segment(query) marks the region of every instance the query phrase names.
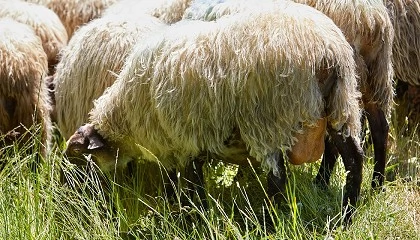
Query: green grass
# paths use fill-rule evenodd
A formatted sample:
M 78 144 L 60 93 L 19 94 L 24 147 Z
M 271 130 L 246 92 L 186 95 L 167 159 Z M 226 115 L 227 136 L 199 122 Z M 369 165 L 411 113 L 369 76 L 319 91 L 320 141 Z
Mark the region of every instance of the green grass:
M 340 206 L 346 174 L 341 163 L 336 167 L 328 190 L 321 190 L 312 183 L 320 163 L 289 167 L 291 173 L 288 186 L 287 204 L 278 207 L 264 201 L 265 175 L 248 169 L 241 178 L 235 179 L 236 167 L 219 163 L 215 161 L 206 166 L 205 170 L 209 207 L 206 211 L 197 199 L 190 200 L 190 207 L 184 206 L 179 198 L 170 201 L 165 195 L 162 183 L 167 173 L 155 164 L 135 163 L 131 172 L 126 169 L 104 176 L 94 171 L 75 168 L 63 161 L 62 153 L 65 143 L 61 140 L 57 142 L 47 158 L 40 160 L 28 150 L 40 144 L 35 136 L 22 147 L 12 146 L 1 149 L 0 154 L 3 168 L 0 172 L 0 239 L 187 239 L 420 239 L 420 137 L 412 132 L 408 133 L 395 124 L 391 128 L 385 192 L 375 192 L 370 189 L 370 182 L 373 169 L 372 148 L 366 150 L 361 197 L 352 224 L 346 229 L 340 224 L 342 219 Z M 63 184 L 60 179 L 61 169 L 65 172 L 68 184 Z M 178 196 L 182 194 L 183 188 L 178 188 Z

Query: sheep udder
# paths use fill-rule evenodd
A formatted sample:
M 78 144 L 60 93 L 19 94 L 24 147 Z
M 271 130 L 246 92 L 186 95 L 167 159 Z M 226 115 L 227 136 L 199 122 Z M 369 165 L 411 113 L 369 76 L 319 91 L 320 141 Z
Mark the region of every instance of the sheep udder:
M 326 130 L 327 121 L 325 117 L 318 120 L 315 126 L 304 126 L 302 133 L 299 133 L 295 136 L 297 140 L 288 153 L 289 162 L 295 165 L 299 165 L 305 163 L 310 163 L 319 160 L 321 156 L 324 151 L 325 146 L 324 141 Z

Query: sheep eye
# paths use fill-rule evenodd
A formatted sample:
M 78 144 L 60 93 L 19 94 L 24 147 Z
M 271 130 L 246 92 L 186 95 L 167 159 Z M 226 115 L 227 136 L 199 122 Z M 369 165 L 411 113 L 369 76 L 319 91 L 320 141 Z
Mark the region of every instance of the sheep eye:
M 74 148 L 72 151 L 77 154 L 80 154 L 81 153 L 81 149 L 77 148 Z

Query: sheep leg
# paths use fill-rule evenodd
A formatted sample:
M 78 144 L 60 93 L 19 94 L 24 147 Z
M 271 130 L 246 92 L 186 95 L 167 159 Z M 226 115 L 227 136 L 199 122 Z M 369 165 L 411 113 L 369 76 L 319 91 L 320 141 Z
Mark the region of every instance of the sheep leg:
M 276 152 L 271 155 L 267 157 L 271 158 L 275 158 L 273 160 L 276 162 L 278 171 L 277 173 L 274 173 L 273 169 L 270 170 L 267 177 L 267 192 L 269 199 L 277 203 L 280 203 L 284 201 L 285 197 L 284 198 L 285 189 L 287 181 L 287 172 L 283 155 L 281 152 Z
M 190 161 L 186 169 L 186 174 L 185 172 L 187 184 L 188 189 L 190 189 L 189 194 L 190 199 L 194 199 L 193 198 L 196 192 L 198 196 L 202 205 L 206 210 L 207 206 L 207 198 L 206 193 L 204 187 L 204 180 L 203 167 L 204 163 L 203 159 L 202 159 L 197 158 L 192 161 Z
M 165 178 L 164 183 L 164 191 L 166 196 L 170 203 L 175 203 L 177 198 L 177 193 L 180 182 L 178 176 L 179 171 L 176 169 L 172 169 L 167 171 L 167 178 Z M 188 166 L 185 170 L 186 177 L 183 179 L 188 183 L 186 184 L 189 189 L 195 186 L 190 186 L 190 184 L 188 184 L 190 180 L 191 176 L 186 176 L 188 175 L 190 166 Z M 181 194 L 181 204 L 184 205 L 189 205 L 189 202 L 185 195 Z M 189 198 L 191 199 L 193 195 L 189 193 Z
M 336 146 L 330 141 L 332 140 L 327 137 L 326 139 L 325 137 L 325 148 L 321 164 L 317 175 L 315 179 L 315 183 L 319 186 L 323 188 L 327 188 L 330 182 L 330 178 L 338 157 L 338 152 Z
M 319 170 L 315 179 L 315 184 L 323 188 L 327 188 L 330 182 L 330 178 L 338 157 L 338 152 L 336 147 L 333 143 L 329 137 L 326 137 L 324 142 L 325 146 L 321 164 Z M 329 75 L 321 89 L 325 98 L 328 98 L 338 78 L 335 68 L 331 75 Z M 319 79 L 323 79 L 321 76 Z
M 172 200 L 175 199 L 176 195 L 176 186 L 178 186 L 178 181 L 177 172 L 179 172 L 175 169 L 174 169 L 167 171 L 168 177 L 168 178 L 164 183 L 164 190 L 167 197 L 167 198 Z
M 389 126 L 385 114 L 377 105 L 373 104 L 368 104 L 364 107 L 367 114 L 368 121 L 371 132 L 372 140 L 374 148 L 374 169 L 372 181 L 371 186 L 375 189 L 383 185 L 384 181 L 386 160 L 386 153 L 388 138 Z
M 245 176 L 249 176 L 254 177 L 259 176 L 263 173 L 263 169 L 260 167 L 249 165 L 239 165 L 237 173 L 234 178 L 234 182 L 240 182 Z
M 351 223 L 351 215 L 353 214 L 356 203 L 359 196 L 361 187 L 362 179 L 363 151 L 360 145 L 351 136 L 347 137 L 343 137 L 343 134 L 329 127 L 329 134 L 331 138 L 338 150 L 338 151 L 342 157 L 346 171 L 348 172 L 346 180 L 345 192 L 343 202 L 343 209 L 344 221 L 347 223 Z

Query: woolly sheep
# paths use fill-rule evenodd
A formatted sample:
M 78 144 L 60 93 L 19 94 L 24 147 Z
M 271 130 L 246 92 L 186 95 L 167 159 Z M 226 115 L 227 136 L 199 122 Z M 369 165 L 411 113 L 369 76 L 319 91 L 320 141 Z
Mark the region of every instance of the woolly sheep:
M 47 55 L 49 67 L 49 74 L 53 74 L 54 67 L 57 62 L 59 57 L 58 55 L 61 49 L 67 44 L 68 38 L 65 28 L 56 14 L 52 11 L 40 5 L 18 1 L 12 1 L 0 0 L 1 7 L 0 10 L 0 18 L 7 17 L 14 19 L 14 20 L 28 25 L 32 27 L 37 35 L 41 38 L 43 48 Z
M 148 14 L 158 18 L 167 24 L 172 24 L 177 22 L 181 20 L 185 10 L 189 7 L 189 5 L 192 0 L 121 0 L 105 11 L 103 15 L 112 14 L 129 14 L 129 15 L 141 13 Z M 127 6 L 131 6 L 128 9 Z
M 360 86 L 363 97 L 363 108 L 371 130 L 375 159 L 374 171 L 372 181 L 372 187 L 375 188 L 383 185 L 384 179 L 389 126 L 387 118 L 389 118 L 391 112 L 394 94 L 393 83 L 392 48 L 394 34 L 393 27 L 386 8 L 382 0 L 373 0 L 369 1 L 359 0 L 292 0 L 295 2 L 306 4 L 322 12 L 332 19 L 337 26 L 342 30 L 348 41 L 354 48 L 356 57 L 359 55 L 363 61 L 358 61 L 358 73 L 360 76 Z M 324 155 L 320 170 L 316 178 L 317 183 L 328 185 L 330 175 L 337 158 L 337 156 L 334 150 L 328 150 Z M 326 148 L 333 148 L 332 143 L 326 143 Z
M 97 165 L 104 171 L 137 159 L 160 162 L 164 167 L 181 169 L 202 153 L 209 152 L 223 157 L 233 152 L 243 152 L 260 162 L 269 171 L 268 192 L 273 197 L 284 188 L 285 172 L 282 152 L 293 148 L 295 137 L 306 126 L 314 127 L 324 116 L 328 121 L 328 132 L 347 153 L 342 156 L 349 172 L 344 203 L 354 205 L 360 191 L 362 152 L 359 146 L 360 114 L 357 85 L 352 49 L 334 23 L 322 14 L 306 6 L 290 3 L 283 5 L 266 3 L 265 7 L 220 19 L 216 22 L 182 21 L 136 45 L 115 83 L 95 102 L 95 106 L 90 113 L 90 123 L 79 128 L 69 140 L 66 152 L 69 157 L 92 154 Z M 245 149 L 229 149 L 225 144 L 233 134 L 239 135 L 239 141 L 243 141 Z
M 103 91 L 113 83 L 123 64 L 133 45 L 153 30 L 165 25 L 156 18 L 141 14 L 121 15 L 111 15 L 96 19 L 81 27 L 74 35 L 67 46 L 62 52 L 61 61 L 58 63 L 54 82 L 56 86 L 55 95 L 56 100 L 57 124 L 62 134 L 66 139 L 72 135 L 77 127 L 88 120 L 88 112 L 93 106 L 93 100 L 102 95 Z
M 343 32 L 347 40 L 355 48 L 355 58 L 357 65 L 357 72 L 360 78 L 360 87 L 363 94 L 363 104 L 370 126 L 374 145 L 375 157 L 375 164 L 372 183 L 373 187 L 382 186 L 384 179 L 386 156 L 386 148 L 389 128 L 387 118 L 391 111 L 393 95 L 393 71 L 391 58 L 392 54 L 393 29 L 384 4 L 379 0 L 372 1 L 328 0 L 293 0 L 296 2 L 308 5 L 322 12 L 332 19 Z M 197 19 L 211 21 L 230 14 L 240 12 L 255 6 L 259 2 L 235 0 L 195 0 L 184 14 L 184 19 Z M 322 185 L 328 185 L 330 175 L 337 158 L 337 152 L 328 148 L 335 148 L 328 137 L 326 143 L 326 153 L 323 157 L 320 170 L 316 178 L 317 182 Z M 284 0 L 273 0 L 273 2 L 283 4 Z
M 64 25 L 68 35 L 70 39 L 76 30 L 81 26 L 96 18 L 100 17 L 104 10 L 118 1 L 119 0 L 25 0 L 25 1 L 39 4 L 45 6 L 55 12 L 59 17 Z
M 7 18 L 0 19 L 0 30 L 1 34 L 0 43 L 0 128 L 0 135 L 5 135 L 6 144 L 10 143 L 21 136 L 30 128 L 36 123 L 40 123 L 42 130 L 42 154 L 45 156 L 49 148 L 51 123 L 49 116 L 50 107 L 48 96 L 48 91 L 43 81 L 48 69 L 47 64 L 47 56 L 42 47 L 42 43 L 40 39 L 30 27 L 26 25 Z

